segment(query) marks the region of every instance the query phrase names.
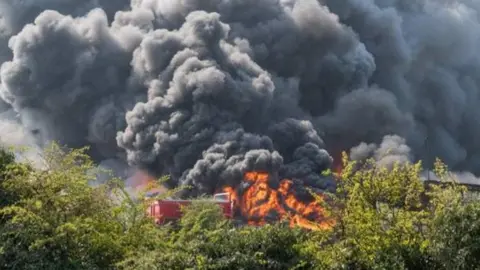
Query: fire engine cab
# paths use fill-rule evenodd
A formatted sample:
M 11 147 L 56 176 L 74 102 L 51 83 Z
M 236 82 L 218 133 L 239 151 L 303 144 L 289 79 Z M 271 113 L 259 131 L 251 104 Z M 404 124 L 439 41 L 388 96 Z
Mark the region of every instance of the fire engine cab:
M 150 204 L 147 210 L 147 214 L 153 218 L 157 224 L 163 224 L 170 221 L 174 221 L 180 219 L 182 215 L 181 207 L 191 204 L 191 200 L 167 199 L 163 200 L 157 200 Z M 217 204 L 221 207 L 224 215 L 228 218 L 232 218 L 233 216 L 234 206 L 229 194 L 227 193 L 216 193 L 210 201 L 212 201 Z

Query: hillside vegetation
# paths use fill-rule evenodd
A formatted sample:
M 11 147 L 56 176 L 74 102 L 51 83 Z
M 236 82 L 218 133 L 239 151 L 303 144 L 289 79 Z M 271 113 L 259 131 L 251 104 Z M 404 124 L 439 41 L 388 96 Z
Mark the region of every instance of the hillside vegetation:
M 198 200 L 184 210 L 184 216 L 176 226 L 156 226 L 145 214 L 145 201 L 132 200 L 119 178 L 97 186 L 90 183 L 94 177 L 95 165 L 85 153 L 85 149 L 64 151 L 55 144 L 45 152 L 46 170 L 37 170 L 25 163 L 16 163 L 13 155 L 5 149 L 0 152 L 0 269 L 243 269 L 477 269 L 480 262 L 480 202 L 465 199 L 466 189 L 455 183 L 439 160 L 435 167 L 436 174 L 441 177 L 444 184 L 426 189 L 420 178 L 421 163 L 395 166 L 392 170 L 377 167 L 372 160 L 361 164 L 350 161 L 344 154 L 344 169 L 338 179 L 338 190 L 324 207 L 337 222 L 330 230 L 314 231 L 292 228 L 281 222 L 260 227 L 237 227 L 223 217 L 219 207 L 205 200 Z

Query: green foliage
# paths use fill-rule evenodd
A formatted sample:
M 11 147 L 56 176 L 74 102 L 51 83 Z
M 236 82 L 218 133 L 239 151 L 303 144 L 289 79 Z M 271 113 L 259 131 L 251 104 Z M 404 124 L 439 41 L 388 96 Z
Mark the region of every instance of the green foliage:
M 373 160 L 369 160 L 357 170 L 352 170 L 353 166 L 347 166 L 343 173 L 339 187 L 339 191 L 346 196 L 339 200 L 339 211 L 337 215 L 342 221 L 343 228 L 338 232 L 343 239 L 340 244 L 349 248 L 349 252 L 354 264 L 360 268 L 368 268 L 383 264 L 377 260 L 385 261 L 385 266 L 403 268 L 408 261 L 416 258 L 398 258 L 403 252 L 414 249 L 420 253 L 425 240 L 418 236 L 418 232 L 428 221 L 428 214 L 421 207 L 421 199 L 424 189 L 419 176 L 421 168 L 420 164 L 406 165 L 401 166 L 397 164 L 391 169 L 376 167 Z M 388 254 L 393 254 L 396 258 L 385 258 L 385 253 L 388 249 Z
M 16 175 L 7 179 L 3 185 L 6 191 L 17 196 L 19 201 L 0 210 L 0 215 L 8 219 L 0 230 L 0 240 L 3 252 L 0 256 L 0 266 L 6 268 L 29 269 L 71 269 L 100 268 L 108 266 L 111 261 L 120 257 L 122 252 L 121 244 L 116 236 L 121 228 L 113 221 L 114 217 L 110 211 L 111 206 L 107 196 L 105 187 L 94 189 L 88 185 L 87 171 L 92 168 L 92 163 L 82 150 L 75 150 L 68 154 L 52 155 L 60 149 L 55 144 L 46 154 L 48 170 L 33 170 L 19 175 L 18 171 L 22 171 L 22 166 L 11 166 L 7 171 L 7 175 Z
M 298 246 L 307 238 L 307 232 L 297 229 L 292 229 L 284 224 L 269 225 L 261 227 L 236 227 L 222 216 L 220 207 L 214 203 L 202 200 L 197 200 L 184 209 L 184 215 L 177 228 L 171 231 L 168 238 L 169 248 L 144 254 L 129 259 L 121 266 L 125 269 L 250 269 L 291 269 L 295 266 L 305 264 L 299 255 L 300 250 Z M 299 267 L 298 269 L 308 269 Z
M 480 202 L 469 199 L 467 189 L 459 184 L 440 160 L 436 160 L 434 170 L 441 182 L 426 186 L 420 177 L 422 163 L 395 165 L 389 169 L 380 167 L 372 160 L 360 162 L 349 161 L 347 154 L 343 155 L 343 171 L 336 175 L 327 170 L 323 176 L 336 176 L 338 189 L 325 204 L 326 210 L 337 222 L 330 230 L 310 231 L 290 227 L 286 222 L 257 227 L 241 225 L 224 218 L 220 207 L 207 198 L 199 198 L 183 209 L 183 217 L 176 224 L 157 226 L 144 210 L 154 200 L 171 195 L 184 187 L 168 191 L 155 198 L 143 199 L 148 188 L 134 198 L 128 193 L 121 180 L 114 178 L 105 184 L 91 185 L 97 170 L 94 163 L 85 153 L 86 149 L 68 150 L 54 144 L 45 151 L 45 169 L 39 170 L 25 163 L 16 163 L 13 154 L 5 150 L 0 151 L 0 269 L 246 269 L 478 269 L 480 264 Z M 166 176 L 158 181 L 167 181 Z
M 2 176 L 3 179 L 3 174 L 6 170 L 7 166 L 14 163 L 15 162 L 15 158 L 14 154 L 10 151 L 4 148 L 0 148 L 0 173 Z
M 444 269 L 480 269 L 480 202 L 474 201 L 461 203 L 462 197 L 457 194 L 451 196 L 447 196 L 440 198 L 447 202 L 441 209 L 438 209 L 433 221 L 431 239 L 431 252 L 434 257 L 438 259 L 439 265 Z
M 134 207 L 128 208 L 111 197 L 122 187 L 115 185 L 102 185 L 94 187 L 90 184 L 95 168 L 93 162 L 85 153 L 85 149 L 65 151 L 53 143 L 45 152 L 45 170 L 30 170 L 23 164 L 13 164 L 4 170 L 5 180 L 2 186 L 7 194 L 15 194 L 16 201 L 0 209 L 0 216 L 3 221 L 0 228 L 0 268 L 5 269 L 107 269 L 112 268 L 116 262 L 120 261 L 132 246 L 144 245 L 161 243 L 159 235 L 161 231 L 157 230 L 145 216 L 137 214 L 135 222 L 126 223 L 123 216 L 132 216 L 131 211 Z
M 392 168 L 378 167 L 373 159 L 362 162 L 349 161 L 345 153 L 343 159 L 343 170 L 338 176 L 338 191 L 333 196 L 329 211 L 337 219 L 337 224 L 332 230 L 318 233 L 307 241 L 303 248 L 304 256 L 311 256 L 315 262 L 315 268 L 320 269 L 469 269 L 478 263 L 480 231 L 478 226 L 480 214 L 478 202 L 469 202 L 464 199 L 466 188 L 458 184 L 445 165 L 440 160 L 436 161 L 434 171 L 440 179 L 439 184 L 426 186 L 420 177 L 422 169 L 420 162 L 413 164 L 395 164 Z
M 8 167 L 15 163 L 15 158 L 14 154 L 10 151 L 4 148 L 0 148 L 0 207 L 4 206 L 12 202 L 12 201 L 16 199 L 9 193 L 4 190 L 3 185 L 4 180 L 5 182 L 6 176 L 6 172 Z

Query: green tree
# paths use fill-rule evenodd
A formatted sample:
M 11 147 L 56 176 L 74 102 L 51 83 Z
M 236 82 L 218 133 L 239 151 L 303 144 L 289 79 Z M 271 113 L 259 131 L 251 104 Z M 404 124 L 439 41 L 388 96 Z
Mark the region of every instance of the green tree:
M 465 187 L 458 185 L 455 177 L 448 173 L 446 166 L 437 161 L 437 174 L 441 175 L 443 181 L 442 185 L 432 187 L 431 199 L 434 206 L 430 239 L 430 251 L 432 255 L 438 261 L 438 268 L 449 269 L 480 269 L 480 203 L 477 199 L 471 200 L 468 192 Z
M 159 197 L 145 200 L 143 194 L 134 199 L 128 194 L 120 178 L 101 185 L 90 185 L 96 174 L 95 165 L 83 149 L 68 151 L 55 144 L 45 151 L 45 170 L 34 169 L 27 164 L 14 162 L 14 156 L 8 151 L 0 151 L 0 252 L 0 269 L 241 269 L 477 269 L 480 262 L 480 202 L 470 199 L 464 186 L 460 185 L 444 164 L 437 160 L 434 171 L 441 181 L 434 185 L 425 185 L 420 176 L 422 169 L 421 163 L 395 165 L 391 168 L 380 167 L 372 160 L 357 162 L 349 160 L 347 154 L 343 156 L 344 169 L 337 178 L 338 188 L 336 194 L 328 194 L 329 199 L 322 203 L 337 223 L 330 230 L 312 231 L 289 227 L 288 223 L 281 222 L 263 226 L 239 226 L 223 216 L 221 208 L 210 200 L 200 197 L 183 209 L 184 215 L 177 224 L 156 226 L 144 210 L 152 201 L 176 192 L 183 187 L 167 192 Z
M 434 221 L 434 228 L 432 236 L 431 253 L 437 259 L 439 266 L 444 269 L 480 269 L 480 202 L 469 202 L 465 206 L 457 207 L 450 207 L 437 216 Z
M 11 195 L 4 191 L 3 184 L 6 178 L 7 170 L 8 167 L 15 163 L 15 158 L 14 154 L 10 151 L 4 148 L 0 148 L 0 207 L 4 206 L 12 202 L 14 199 Z
M 167 240 L 170 245 L 158 251 L 143 253 L 142 255 L 130 258 L 122 265 L 124 269 L 237 269 L 295 269 L 309 269 L 306 261 L 301 259 L 299 246 L 306 239 L 308 232 L 298 229 L 292 229 L 286 223 L 281 223 L 257 227 L 248 226 L 238 227 L 224 217 L 219 206 L 211 202 L 201 199 L 193 201 L 191 205 L 184 208 L 184 214 L 178 225 L 172 228 Z
M 17 199 L 12 203 L 0 209 L 0 216 L 4 221 L 0 228 L 0 268 L 5 269 L 111 269 L 135 247 L 159 244 L 162 231 L 156 229 L 152 222 L 140 208 L 144 207 L 144 203 L 131 200 L 118 179 L 104 185 L 92 186 L 91 182 L 95 175 L 95 165 L 85 153 L 85 149 L 67 151 L 54 144 L 44 152 L 46 169 L 42 170 L 27 169 L 29 165 L 15 164 L 8 167 L 5 173 L 6 178 L 2 185 L 6 194 L 15 194 Z
M 435 169 L 436 173 L 441 177 L 441 185 L 427 187 L 420 177 L 422 170 L 421 162 L 413 164 L 396 164 L 391 168 L 381 167 L 372 159 L 361 162 L 351 161 L 345 153 L 343 159 L 344 168 L 337 178 L 338 188 L 336 194 L 330 194 L 333 202 L 328 208 L 337 221 L 336 226 L 330 231 L 317 232 L 304 246 L 304 252 L 310 255 L 316 262 L 315 268 L 320 269 L 439 269 L 439 256 L 432 251 L 432 242 L 440 232 L 436 227 L 446 219 L 439 218 L 446 213 L 446 209 L 464 208 L 464 203 L 461 199 L 465 190 L 452 179 L 441 162 L 437 162 Z

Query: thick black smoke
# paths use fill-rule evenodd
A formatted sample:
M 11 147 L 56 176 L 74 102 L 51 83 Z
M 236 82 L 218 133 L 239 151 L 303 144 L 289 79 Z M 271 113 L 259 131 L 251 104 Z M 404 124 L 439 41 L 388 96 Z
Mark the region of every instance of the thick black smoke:
M 386 165 L 395 160 L 425 159 L 428 163 L 437 155 L 455 169 L 480 173 L 480 140 L 476 136 L 480 131 L 480 74 L 480 58 L 475 51 L 480 44 L 480 5 L 474 0 L 441 1 L 403 0 L 200 0 L 181 1 L 159 0 L 52 1 L 0 1 L 0 10 L 6 15 L 2 25 L 6 47 L 0 54 L 6 60 L 1 67 L 1 97 L 17 113 L 23 126 L 35 136 L 39 145 L 54 139 L 72 146 L 90 145 L 96 160 L 119 159 L 157 174 L 171 174 L 173 185 L 186 184 L 195 186 L 194 193 L 213 192 L 226 184 L 236 185 L 247 170 L 266 170 L 281 177 L 293 178 L 306 185 L 324 189 L 332 186 L 330 181 L 321 177 L 320 172 L 331 165 L 331 154 L 365 143 L 352 151 L 357 157 L 375 155 Z M 387 148 L 393 148 L 394 155 L 382 156 Z

